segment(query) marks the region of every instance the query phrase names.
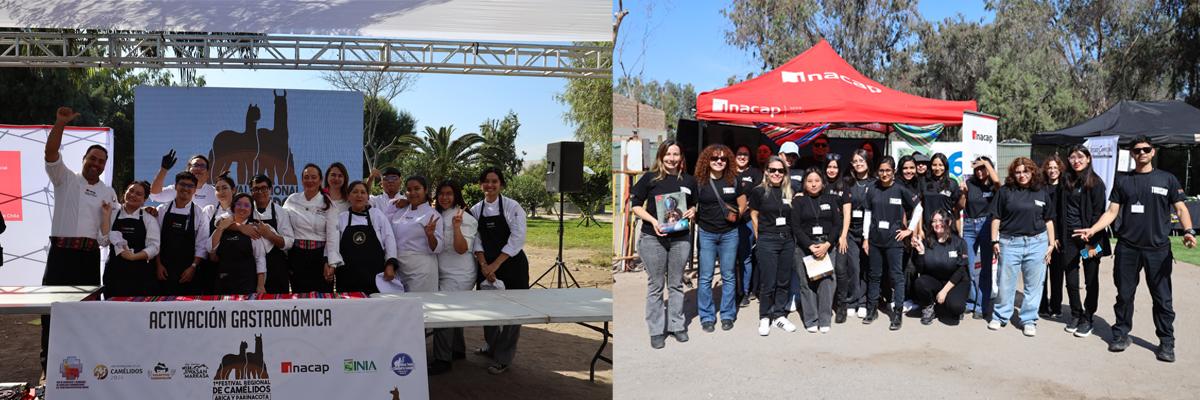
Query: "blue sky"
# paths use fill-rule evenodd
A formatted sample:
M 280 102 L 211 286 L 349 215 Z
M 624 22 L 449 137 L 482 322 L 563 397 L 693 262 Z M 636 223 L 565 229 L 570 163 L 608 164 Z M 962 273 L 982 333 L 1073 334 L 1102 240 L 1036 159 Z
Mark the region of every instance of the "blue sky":
M 418 79 L 413 87 L 392 101 L 396 109 L 409 111 L 417 121 L 418 132 L 426 126 L 436 127 L 454 125 L 457 134 L 478 132 L 478 126 L 487 119 L 501 119 L 511 110 L 517 112 L 521 125 L 516 143 L 518 152 L 526 151 L 525 160 L 539 160 L 544 156 L 546 143 L 564 140 L 573 140 L 574 127 L 563 121 L 562 114 L 568 109 L 554 100 L 554 96 L 564 90 L 567 80 L 559 78 L 517 77 L 441 74 L 418 74 Z M 263 70 L 199 70 L 209 87 L 273 88 L 336 90 L 322 79 L 319 71 Z
M 636 76 L 640 72 L 648 79 L 694 84 L 698 93 L 724 87 L 727 77 L 760 71 L 761 65 L 747 52 L 725 43 L 725 32 L 732 29 L 732 24 L 720 13 L 730 2 L 705 0 L 685 1 L 641 0 L 625 0 L 625 8 L 631 12 L 623 21 L 620 30 L 621 37 L 617 44 L 617 66 L 614 71 L 614 78 L 625 75 Z M 918 10 L 927 21 L 939 21 L 960 13 L 969 20 L 990 20 L 991 16 L 984 8 L 983 0 L 927 1 L 918 2 Z M 624 63 L 625 71 L 621 71 L 620 62 Z

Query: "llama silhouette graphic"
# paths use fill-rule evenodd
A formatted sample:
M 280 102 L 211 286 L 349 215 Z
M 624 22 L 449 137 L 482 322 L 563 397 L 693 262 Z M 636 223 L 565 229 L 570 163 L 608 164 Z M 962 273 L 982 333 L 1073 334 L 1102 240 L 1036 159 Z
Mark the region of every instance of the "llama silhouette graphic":
M 277 90 L 273 90 L 274 102 L 274 129 L 258 128 L 258 122 L 262 116 L 261 111 L 256 104 L 249 104 L 246 112 L 244 131 L 225 130 L 217 133 L 213 140 L 209 156 L 212 174 L 211 181 L 215 183 L 220 173 L 228 170 L 237 183 L 247 183 L 253 176 L 261 174 L 271 178 L 276 185 L 297 185 L 294 164 L 294 158 L 289 143 L 287 91 L 283 90 L 281 96 Z
M 240 351 L 236 354 L 227 354 L 222 357 L 219 367 L 213 377 L 214 380 L 245 379 L 269 379 L 265 362 L 263 358 L 263 344 L 261 335 L 255 335 L 255 351 L 251 353 L 246 352 L 248 345 L 244 340 L 240 344 Z

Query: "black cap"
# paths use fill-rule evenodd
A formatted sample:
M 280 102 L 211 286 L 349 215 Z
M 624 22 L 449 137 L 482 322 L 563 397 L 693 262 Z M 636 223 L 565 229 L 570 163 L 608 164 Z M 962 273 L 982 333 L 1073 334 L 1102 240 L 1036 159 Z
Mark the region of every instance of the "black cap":
M 397 168 L 393 167 L 388 167 L 386 168 L 385 168 L 382 174 L 383 176 L 392 175 L 401 176 L 400 172 Z
M 931 162 L 931 161 L 930 157 L 920 152 L 914 152 L 913 155 L 914 162 L 919 163 L 927 163 Z

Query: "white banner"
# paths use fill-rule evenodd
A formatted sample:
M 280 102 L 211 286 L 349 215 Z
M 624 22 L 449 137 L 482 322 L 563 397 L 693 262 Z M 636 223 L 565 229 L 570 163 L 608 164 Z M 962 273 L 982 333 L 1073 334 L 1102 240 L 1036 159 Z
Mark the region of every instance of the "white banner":
M 0 209 L 6 224 L 6 230 L 0 237 L 0 243 L 3 247 L 3 265 L 0 269 L 0 285 L 13 286 L 33 286 L 41 283 L 47 255 L 54 202 L 53 187 L 46 172 L 44 157 L 45 144 L 51 125 L 0 125 Z M 64 131 L 60 154 L 65 165 L 74 172 L 79 173 L 87 147 L 98 144 L 109 150 L 108 161 L 100 178 L 104 183 L 111 184 L 112 164 L 114 158 L 112 129 L 104 127 L 68 127 Z M 102 251 L 102 264 L 106 251 Z
M 998 134 L 998 117 L 980 113 L 964 112 L 961 133 L 964 152 L 963 160 L 968 165 L 980 156 L 988 156 L 994 164 L 999 163 L 997 152 Z M 996 169 L 1003 168 L 997 164 Z
M 411 299 L 295 300 L 54 303 L 46 383 L 48 399 L 203 399 L 216 400 L 429 398 L 421 301 Z
M 1118 142 L 1119 136 L 1098 136 L 1085 139 L 1084 146 L 1091 152 L 1092 158 L 1092 169 L 1104 182 L 1106 186 L 1105 200 L 1107 200 L 1114 184 L 1115 175 L 1118 165 Z
M 929 149 L 934 152 L 926 156 L 931 156 L 936 153 L 943 153 L 947 158 L 948 163 L 947 167 L 951 177 L 960 180 L 964 172 L 970 173 L 969 170 L 964 169 L 964 153 L 962 143 L 958 142 L 933 142 Z M 913 154 L 916 150 L 904 141 L 893 141 L 891 144 L 891 155 L 899 162 L 900 157 Z M 897 171 L 897 178 L 901 175 Z

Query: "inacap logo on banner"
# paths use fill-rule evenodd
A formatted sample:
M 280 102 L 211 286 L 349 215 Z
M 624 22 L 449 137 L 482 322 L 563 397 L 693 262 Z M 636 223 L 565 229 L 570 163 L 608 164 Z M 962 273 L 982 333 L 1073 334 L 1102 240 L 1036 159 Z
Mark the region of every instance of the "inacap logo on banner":
M 238 185 L 238 191 L 248 192 L 247 182 L 255 175 L 263 174 L 271 178 L 275 186 L 272 197 L 278 201 L 299 190 L 299 174 L 306 163 L 313 163 L 325 169 L 336 160 L 345 163 L 352 176 L 361 171 L 363 96 L 357 92 L 270 89 L 146 87 L 135 89 L 135 176 L 139 179 L 151 180 L 160 168 L 161 156 L 174 149 L 181 163 L 169 172 L 164 185 L 172 184 L 175 173 L 186 169 L 187 160 L 198 153 L 210 159 L 210 183 L 226 170 Z

